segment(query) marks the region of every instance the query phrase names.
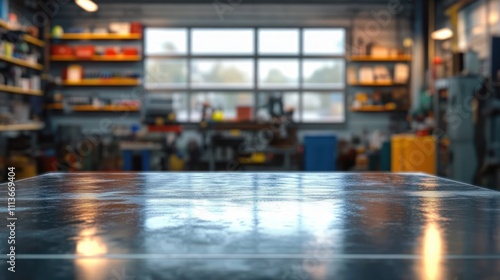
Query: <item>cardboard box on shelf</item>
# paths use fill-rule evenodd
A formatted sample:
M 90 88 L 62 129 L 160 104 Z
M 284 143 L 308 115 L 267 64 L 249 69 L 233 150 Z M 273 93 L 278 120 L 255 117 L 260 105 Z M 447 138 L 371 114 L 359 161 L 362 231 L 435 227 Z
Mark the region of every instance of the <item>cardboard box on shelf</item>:
M 351 66 L 348 68 L 347 75 L 347 79 L 349 84 L 356 84 L 358 82 L 358 78 L 357 67 L 353 66 Z
M 374 81 L 374 72 L 372 67 L 361 67 L 359 71 L 359 82 L 362 83 L 373 83 Z
M 379 46 L 372 46 L 371 49 L 371 56 L 376 57 L 388 57 L 390 54 L 390 49 L 385 47 Z
M 131 29 L 131 25 L 130 23 L 122 22 L 116 22 L 110 24 L 109 28 L 112 33 L 121 34 L 125 35 L 130 34 Z
M 405 84 L 408 82 L 409 78 L 409 67 L 407 64 L 401 63 L 399 63 L 395 65 L 394 76 L 394 82 L 396 83 Z
M 66 68 L 63 74 L 63 80 L 74 82 L 78 82 L 82 80 L 83 78 L 83 69 L 81 65 L 71 65 L 67 68 Z
M 374 79 L 376 82 L 383 83 L 391 83 L 392 81 L 392 79 L 386 66 L 380 65 L 379 65 L 374 68 Z

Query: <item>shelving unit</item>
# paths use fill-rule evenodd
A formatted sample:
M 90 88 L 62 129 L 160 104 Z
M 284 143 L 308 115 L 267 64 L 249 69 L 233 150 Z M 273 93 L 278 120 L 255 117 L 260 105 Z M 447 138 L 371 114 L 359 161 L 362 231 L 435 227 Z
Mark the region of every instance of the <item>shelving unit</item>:
M 39 47 L 43 47 L 45 46 L 45 42 L 42 40 L 27 34 L 23 34 L 25 35 L 22 35 L 21 39 L 28 43 Z M 0 28 L 1 28 L 8 31 L 19 31 L 12 28 L 8 25 L 8 23 L 3 20 L 0 20 Z
M 29 123 L 13 124 L 4 124 L 0 125 L 0 132 L 25 131 L 35 131 L 42 130 L 46 125 L 42 122 L 27 122 Z M 43 65 L 37 63 L 29 62 L 23 59 L 7 56 L 0 53 L 0 61 L 11 65 L 39 71 L 43 71 Z M 24 89 L 18 86 L 0 85 L 0 93 L 16 94 L 30 96 L 43 96 L 43 90 Z M 45 47 L 45 41 L 28 34 L 20 34 L 19 38 L 27 43 L 39 48 Z M 0 28 L 7 32 L 19 32 L 26 33 L 24 29 L 12 28 L 5 20 L 0 20 Z
M 412 60 L 412 55 L 384 56 L 354 55 L 348 58 L 349 65 L 356 67 L 357 72 L 360 66 L 355 65 L 386 65 L 384 66 L 400 63 L 410 64 Z M 409 100 L 409 93 L 410 77 L 408 77 L 408 81 L 405 83 L 397 83 L 392 81 L 388 82 L 351 82 L 347 85 L 351 88 L 363 88 L 368 89 L 372 88 L 371 92 L 382 91 L 389 91 L 394 90 L 393 93 L 398 89 L 407 89 L 408 93 L 407 97 Z M 402 108 L 388 109 L 384 106 L 366 105 L 359 108 L 350 107 L 350 111 L 354 113 L 375 113 L 406 112 L 408 108 Z M 389 69 L 392 67 L 386 67 Z M 366 93 L 370 94 L 370 92 Z M 367 92 L 360 92 L 365 93 Z
M 49 60 L 54 63 L 55 67 L 54 75 L 71 63 L 76 64 L 92 63 L 92 66 L 86 64 L 81 67 L 85 69 L 90 68 L 96 69 L 97 64 L 99 71 L 103 71 L 109 66 L 115 71 L 120 71 L 114 63 L 122 63 L 127 66 L 131 64 L 125 71 L 134 70 L 143 60 L 140 49 L 142 45 L 143 34 L 105 34 L 83 33 L 66 33 L 59 37 L 49 36 L 54 44 L 68 45 L 72 48 L 81 45 L 86 45 L 105 46 L 116 45 L 116 47 L 125 46 L 136 46 L 138 50 L 137 55 L 115 54 L 117 55 L 96 54 L 89 57 L 81 57 L 74 55 L 50 55 Z M 71 95 L 72 92 L 77 91 L 84 96 L 88 92 L 80 93 L 85 88 L 91 88 L 92 94 L 96 94 L 94 87 L 98 89 L 98 95 L 107 95 L 107 99 L 113 99 L 112 95 L 108 94 L 108 91 L 112 92 L 121 87 L 134 87 L 142 85 L 142 78 L 121 77 L 117 75 L 113 78 L 102 78 L 98 77 L 87 78 L 84 73 L 84 78 L 79 81 L 71 81 L 63 80 L 59 85 L 62 93 Z M 78 112 L 88 114 L 90 118 L 92 113 L 121 112 L 140 112 L 140 106 L 118 105 L 95 106 L 91 105 L 69 105 L 61 103 L 45 104 L 45 109 L 55 112 L 50 114 L 55 119 L 61 116 L 57 111 L 65 111 L 65 113 L 76 113 Z M 102 42 L 104 41 L 117 41 L 115 42 Z M 138 73 L 142 73 L 142 66 L 141 69 Z

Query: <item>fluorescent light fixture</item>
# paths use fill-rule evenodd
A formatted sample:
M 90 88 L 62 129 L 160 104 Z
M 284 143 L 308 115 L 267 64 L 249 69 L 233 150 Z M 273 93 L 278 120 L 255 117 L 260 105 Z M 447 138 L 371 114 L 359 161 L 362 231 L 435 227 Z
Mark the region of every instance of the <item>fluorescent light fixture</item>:
M 75 3 L 83 9 L 88 12 L 96 12 L 98 9 L 98 5 L 91 0 L 75 0 Z
M 433 40 L 445 40 L 450 39 L 453 35 L 453 31 L 449 28 L 443 28 L 432 32 L 431 36 Z

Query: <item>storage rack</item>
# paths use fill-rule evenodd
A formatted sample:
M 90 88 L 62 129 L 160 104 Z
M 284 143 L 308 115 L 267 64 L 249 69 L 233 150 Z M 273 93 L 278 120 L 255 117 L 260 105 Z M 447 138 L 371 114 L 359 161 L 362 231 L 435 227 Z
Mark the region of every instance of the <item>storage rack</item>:
M 42 64 L 29 62 L 22 59 L 0 55 L 0 62 L 41 72 L 45 69 Z M 21 124 L 16 124 L 0 125 L 0 131 L 32 131 L 41 130 L 45 126 L 43 123 L 31 122 L 33 123 Z M 16 86 L 0 85 L 0 92 L 3 93 L 30 96 L 43 96 L 43 90 L 24 89 Z M 39 48 L 45 48 L 45 42 L 28 34 L 22 34 L 18 38 L 33 46 Z M 21 31 L 10 27 L 8 23 L 3 20 L 0 20 L 0 28 L 1 32 L 8 32 Z
M 102 89 L 114 87 L 133 87 L 142 85 L 142 80 L 134 78 L 111 78 L 107 79 L 101 78 L 87 78 L 77 82 L 69 81 L 62 81 L 58 86 L 63 89 L 78 88 L 86 88 L 93 87 Z M 105 63 L 109 62 L 113 63 L 120 62 L 129 63 L 137 62 L 142 63 L 143 59 L 141 55 L 93 55 L 87 58 L 78 57 L 74 55 L 50 55 L 50 61 L 54 63 Z M 82 33 L 68 33 L 58 37 L 50 36 L 52 42 L 65 41 L 80 41 L 84 42 L 93 41 L 140 41 L 142 46 L 142 34 L 104 34 Z M 136 106 L 118 105 L 95 106 L 89 105 L 76 105 L 65 108 L 63 104 L 45 104 L 45 109 L 56 111 L 60 111 L 66 108 L 65 112 L 84 112 L 88 113 L 95 112 L 139 112 L 141 108 Z
M 385 56 L 384 57 L 378 56 L 358 55 L 354 55 L 349 57 L 348 62 L 349 64 L 348 68 L 354 64 L 365 64 L 382 63 L 386 65 L 388 64 L 401 63 L 406 63 L 410 64 L 412 60 L 411 55 Z M 410 76 L 408 82 L 403 84 L 399 83 L 391 82 L 379 82 L 363 83 L 359 82 L 355 83 L 349 83 L 348 87 L 349 96 L 351 96 L 351 89 L 356 88 L 364 87 L 365 88 L 386 88 L 390 87 L 395 88 L 407 88 L 408 92 L 408 98 L 409 100 L 410 87 L 409 89 L 410 81 Z M 354 113 L 367 113 L 400 112 L 406 112 L 408 108 L 387 109 L 382 106 L 364 106 L 360 108 L 350 108 L 350 111 Z

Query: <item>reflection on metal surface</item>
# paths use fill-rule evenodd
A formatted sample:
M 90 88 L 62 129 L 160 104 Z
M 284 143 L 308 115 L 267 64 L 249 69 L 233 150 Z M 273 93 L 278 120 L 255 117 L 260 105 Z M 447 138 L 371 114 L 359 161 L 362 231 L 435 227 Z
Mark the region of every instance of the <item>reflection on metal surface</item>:
M 81 239 L 77 241 L 77 245 L 76 250 L 77 254 L 85 256 L 98 256 L 103 255 L 107 253 L 107 246 L 103 241 L 101 237 L 95 236 L 97 229 L 95 228 L 88 228 L 90 229 L 85 229 L 80 233 Z
M 88 258 L 75 260 L 75 264 L 77 271 L 76 279 L 105 279 L 105 275 L 107 274 L 106 268 L 108 264 L 108 260 L 99 258 L 98 257 L 107 254 L 107 245 L 100 236 L 96 236 L 97 230 L 94 226 L 94 228 L 88 228 L 81 231 L 79 235 L 80 240 L 77 240 L 76 251 L 77 254 Z
M 500 267 L 500 193 L 421 174 L 291 173 L 232 173 L 62 174 L 51 174 L 18 182 L 23 195 L 16 210 L 22 211 L 25 227 L 21 236 L 18 255 L 23 261 L 23 269 L 16 272 L 16 279 L 103 279 L 107 280 L 140 279 L 308 279 L 498 279 Z M 0 272 L 0 279 L 6 279 Z
M 434 223 L 430 223 L 425 230 L 423 244 L 423 264 L 425 276 L 425 279 L 430 280 L 438 279 L 442 279 L 440 276 L 441 270 L 442 250 L 442 246 L 441 233 L 436 224 Z
M 302 263 L 302 267 L 305 273 L 308 277 L 305 279 L 321 280 L 325 279 L 329 279 L 329 275 L 333 275 L 337 272 L 338 266 L 338 261 L 332 259 L 326 260 L 328 258 L 333 258 L 335 254 L 333 243 L 341 242 L 342 237 L 336 236 L 342 234 L 339 232 L 337 233 L 333 233 L 329 238 L 325 237 L 321 238 L 317 238 L 315 244 L 310 245 L 310 248 L 305 253 L 310 254 L 314 257 L 310 258 L 304 259 Z
M 442 222 L 443 218 L 440 213 L 440 204 L 438 199 L 434 197 L 424 197 L 422 205 L 424 216 L 427 222 L 423 230 L 422 245 L 422 265 L 421 278 L 427 280 L 445 279 L 443 268 L 443 256 L 445 253 L 442 230 L 439 224 Z M 432 182 L 427 182 L 429 185 L 425 187 L 434 187 Z
M 420 185 L 428 189 L 434 189 L 438 187 L 439 187 L 439 185 L 437 179 L 438 178 L 425 178 L 420 181 L 419 184 Z

